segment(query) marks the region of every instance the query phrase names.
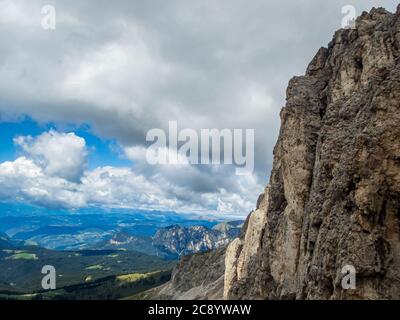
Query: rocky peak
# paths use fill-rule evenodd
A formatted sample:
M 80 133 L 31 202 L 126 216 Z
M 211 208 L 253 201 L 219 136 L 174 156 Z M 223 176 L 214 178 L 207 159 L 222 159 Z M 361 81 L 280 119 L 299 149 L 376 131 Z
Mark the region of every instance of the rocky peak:
M 236 299 L 400 299 L 400 101 L 400 66 L 399 62 L 400 32 L 399 7 L 395 15 L 379 7 L 362 14 L 356 21 L 356 29 L 339 29 L 327 48 L 321 48 L 310 64 L 304 76 L 293 78 L 288 84 L 286 105 L 281 111 L 281 132 L 274 150 L 274 162 L 268 190 L 260 198 L 257 210 L 250 215 L 240 238 L 231 243 L 226 252 L 225 298 Z M 355 266 L 358 287 L 354 290 L 344 290 L 341 285 L 343 266 Z

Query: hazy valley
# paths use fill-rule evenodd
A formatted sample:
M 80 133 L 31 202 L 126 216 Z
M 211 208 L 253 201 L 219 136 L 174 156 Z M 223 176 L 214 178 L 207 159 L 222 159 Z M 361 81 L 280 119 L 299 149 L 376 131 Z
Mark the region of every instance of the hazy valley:
M 159 285 L 169 280 L 172 269 L 181 256 L 215 249 L 226 245 L 239 234 L 243 222 L 219 222 L 218 220 L 190 219 L 172 213 L 146 212 L 136 212 L 104 211 L 77 213 L 62 212 L 49 214 L 43 209 L 27 206 L 20 207 L 14 204 L 2 204 L 3 214 L 0 218 L 0 286 L 0 298 L 47 299 L 77 299 L 84 298 L 119 299 L 135 294 Z M 57 272 L 57 290 L 44 293 L 41 287 L 42 274 L 41 270 L 44 265 L 54 266 Z

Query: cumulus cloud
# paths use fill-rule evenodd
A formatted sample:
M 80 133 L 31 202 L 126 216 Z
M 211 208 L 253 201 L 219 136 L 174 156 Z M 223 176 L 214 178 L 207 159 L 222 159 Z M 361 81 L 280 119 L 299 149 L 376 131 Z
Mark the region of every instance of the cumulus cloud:
M 0 164 L 0 198 L 4 200 L 23 201 L 49 207 L 54 207 L 73 208 L 82 207 L 86 205 L 85 197 L 78 189 L 77 185 L 61 178 L 49 176 L 33 160 L 21 157 L 12 162 L 4 162 Z
M 82 176 L 86 165 L 86 159 L 87 153 L 85 140 L 77 136 L 73 133 L 59 133 L 52 130 L 42 134 L 38 138 L 33 138 L 30 136 L 19 136 L 14 139 L 14 143 L 22 148 L 23 152 L 30 158 L 34 160 L 36 164 L 42 168 L 47 175 L 59 177 L 74 182 L 78 182 Z
M 128 158 L 133 160 L 135 172 L 139 173 L 155 185 L 161 186 L 166 198 L 176 199 L 181 203 L 189 203 L 199 208 L 203 207 L 214 212 L 231 213 L 244 215 L 254 208 L 256 199 L 264 187 L 259 183 L 255 174 L 240 176 L 235 175 L 235 168 L 231 165 L 214 165 L 210 166 L 204 165 L 192 165 L 189 160 L 181 155 L 177 156 L 178 161 L 172 165 L 168 164 L 162 165 L 148 165 L 146 157 L 147 149 L 142 147 L 125 148 Z M 162 149 L 155 152 L 168 154 L 171 150 Z
M 255 176 L 243 176 L 227 181 L 225 177 L 227 171 L 221 166 L 210 169 L 207 173 L 186 161 L 176 165 L 148 166 L 145 157 L 146 149 L 142 147 L 127 148 L 126 152 L 134 164 L 132 168 L 124 167 L 99 167 L 92 170 L 83 170 L 87 153 L 85 140 L 72 133 L 61 133 L 51 130 L 36 137 L 22 136 L 15 138 L 15 143 L 22 148 L 24 155 L 13 161 L 0 163 L 0 199 L 27 202 L 44 206 L 63 208 L 78 208 L 88 206 L 118 207 L 191 213 L 213 214 L 235 216 L 242 216 L 254 207 L 256 193 L 262 188 L 257 183 Z

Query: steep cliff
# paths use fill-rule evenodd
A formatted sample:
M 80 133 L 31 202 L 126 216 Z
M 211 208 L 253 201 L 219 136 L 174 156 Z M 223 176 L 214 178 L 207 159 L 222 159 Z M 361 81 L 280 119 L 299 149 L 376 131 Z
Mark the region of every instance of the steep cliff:
M 259 197 L 256 210 L 249 215 L 244 226 L 240 237 L 231 242 L 226 251 L 225 264 L 224 287 L 224 297 L 228 297 L 232 286 L 251 276 L 250 271 L 261 245 L 263 232 L 266 221 L 266 211 L 268 207 L 268 196 L 269 188 L 267 187 L 264 193 Z
M 309 66 L 305 75 L 291 79 L 287 91 L 287 102 L 281 113 L 281 132 L 274 151 L 274 162 L 269 187 L 259 201 L 257 211 L 251 214 L 241 237 L 227 248 L 224 296 L 229 299 L 398 299 L 400 295 L 400 31 L 400 8 L 395 15 L 382 9 L 373 9 L 370 13 L 364 13 L 356 20 L 356 29 L 338 30 L 328 48 L 321 48 Z M 341 284 L 342 268 L 347 265 L 355 266 L 356 274 L 356 290 L 344 290 Z

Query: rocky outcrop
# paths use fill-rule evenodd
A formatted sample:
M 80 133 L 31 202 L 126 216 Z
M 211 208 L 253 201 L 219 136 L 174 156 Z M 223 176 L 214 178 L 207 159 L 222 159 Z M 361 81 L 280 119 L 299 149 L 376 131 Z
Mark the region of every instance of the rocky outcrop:
M 231 240 L 239 236 L 239 235 L 243 226 L 244 222 L 243 220 L 239 220 L 237 221 L 221 222 L 215 225 L 212 229 L 213 230 L 217 231 L 225 235 L 226 238 L 230 238 Z
M 257 209 L 249 215 L 242 233 L 240 237 L 231 242 L 227 249 L 225 260 L 226 265 L 224 281 L 224 298 L 228 298 L 230 289 L 234 285 L 238 285 L 242 282 L 246 282 L 248 278 L 252 276 L 250 272 L 250 266 L 255 263 L 254 258 L 258 257 L 256 256 L 261 244 L 263 232 L 263 228 L 266 222 L 266 210 L 268 206 L 268 196 L 269 188 L 267 187 L 264 193 L 259 198 L 257 205 Z
M 225 263 L 225 248 L 221 248 L 213 251 L 183 257 L 173 272 L 171 280 L 166 284 L 152 291 L 152 296 L 148 296 L 147 299 L 164 300 L 209 300 L 222 299 L 223 295 Z
M 222 299 L 223 295 L 225 272 L 225 253 L 227 244 L 240 234 L 243 221 L 234 221 L 230 222 L 223 222 L 216 225 L 211 229 L 203 227 L 197 227 L 185 228 L 177 226 L 172 226 L 159 231 L 155 237 L 164 247 L 167 246 L 171 252 L 178 252 L 187 254 L 189 252 L 200 252 L 200 253 L 189 255 L 183 255 L 178 264 L 174 269 L 172 275 L 171 280 L 163 286 L 153 289 L 146 293 L 146 299 L 165 300 L 199 300 Z
M 227 250 L 224 294 L 227 299 L 400 299 L 400 63 L 400 11 L 394 14 L 381 9 L 373 9 L 356 20 L 356 29 L 338 30 L 328 48 L 321 48 L 309 66 L 305 75 L 291 79 L 287 91 L 287 102 L 281 113 L 281 132 L 274 151 L 274 162 L 269 186 L 257 209 L 249 218 L 241 237 L 233 242 Z M 356 274 L 356 290 L 342 289 L 342 268 L 347 265 L 355 266 Z

